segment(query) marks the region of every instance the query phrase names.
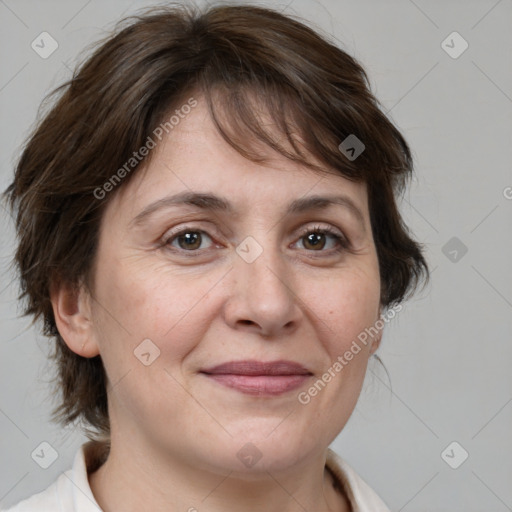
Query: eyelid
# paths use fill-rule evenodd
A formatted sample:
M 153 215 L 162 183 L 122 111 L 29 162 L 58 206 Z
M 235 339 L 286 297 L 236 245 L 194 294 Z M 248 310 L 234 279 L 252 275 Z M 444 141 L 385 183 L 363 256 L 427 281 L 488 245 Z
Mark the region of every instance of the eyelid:
M 335 234 L 348 241 L 348 238 L 343 231 L 338 228 L 328 224 L 320 225 L 317 221 L 313 226 L 309 225 L 305 225 L 299 229 L 300 236 L 315 231 L 325 231 L 332 234 Z M 207 235 L 211 237 L 209 231 L 203 228 L 193 225 L 186 224 L 181 227 L 168 229 L 161 238 L 167 242 L 170 239 L 184 232 L 191 231 L 199 232 Z
M 196 226 L 186 224 L 181 227 L 176 228 L 172 228 L 166 231 L 159 241 L 159 246 L 162 247 L 168 246 L 169 242 L 174 239 L 183 234 L 189 232 L 196 232 L 200 233 L 209 237 L 215 245 L 215 242 L 212 235 L 210 235 L 209 231 L 205 229 L 200 228 Z M 192 252 L 200 252 L 198 251 L 189 251 Z M 181 252 L 187 252 L 186 250 Z
M 352 245 L 349 239 L 343 231 L 331 225 L 325 225 L 323 226 L 316 223 L 312 226 L 306 226 L 300 230 L 298 240 L 293 243 L 297 243 L 307 234 L 317 232 L 325 234 L 335 239 L 339 246 L 329 250 L 309 251 L 307 252 L 314 254 L 315 252 L 320 255 L 323 253 L 327 255 L 331 254 L 335 252 L 347 251 L 351 249 Z
M 323 233 L 335 239 L 338 246 L 327 250 L 306 250 L 313 257 L 319 257 L 331 255 L 334 253 L 350 250 L 351 246 L 349 238 L 338 228 L 329 224 L 321 225 L 318 221 L 312 225 L 307 224 L 300 228 L 297 237 L 292 245 L 299 243 L 302 238 L 307 234 L 317 232 Z M 210 250 L 210 248 L 204 249 L 187 250 L 171 246 L 170 242 L 175 240 L 179 236 L 188 232 L 196 232 L 206 236 L 212 240 L 213 246 L 219 247 L 214 236 L 210 235 L 209 231 L 198 226 L 184 223 L 181 227 L 172 228 L 166 231 L 159 241 L 159 248 L 163 248 L 180 255 L 191 257 L 199 256 Z
M 299 233 L 305 234 L 311 232 L 320 231 L 324 231 L 330 233 L 335 234 L 345 239 L 347 239 L 343 231 L 329 224 L 322 225 L 316 221 L 313 226 L 307 225 L 300 229 Z

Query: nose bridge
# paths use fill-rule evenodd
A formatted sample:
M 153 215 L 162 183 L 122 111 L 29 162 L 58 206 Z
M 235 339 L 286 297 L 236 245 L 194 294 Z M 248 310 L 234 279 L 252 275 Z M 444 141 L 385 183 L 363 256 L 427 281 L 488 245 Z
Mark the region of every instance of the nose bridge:
M 234 310 L 237 321 L 250 322 L 256 324 L 268 334 L 288 325 L 292 321 L 297 319 L 298 312 L 295 294 L 292 289 L 291 274 L 287 265 L 285 256 L 282 252 L 282 245 L 272 231 L 261 229 L 244 239 L 236 248 L 237 253 L 234 265 L 235 280 L 236 284 L 231 299 L 235 305 Z
M 256 233 L 248 236 L 240 243 L 236 249 L 238 260 L 236 266 L 236 270 L 241 274 L 244 281 L 256 292 L 258 288 L 262 288 L 277 294 L 283 293 L 287 287 L 286 282 L 287 276 L 286 265 L 282 251 L 282 246 L 272 231 L 266 231 L 262 229 Z M 260 287 L 259 284 L 265 285 Z

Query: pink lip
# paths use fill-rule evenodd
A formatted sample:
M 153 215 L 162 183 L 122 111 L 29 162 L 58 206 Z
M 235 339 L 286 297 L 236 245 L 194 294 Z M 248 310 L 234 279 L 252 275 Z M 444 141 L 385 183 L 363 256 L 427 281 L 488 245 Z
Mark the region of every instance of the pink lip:
M 308 369 L 298 363 L 287 361 L 262 362 L 251 360 L 233 361 L 202 370 L 201 373 L 221 384 L 247 394 L 262 396 L 267 395 L 278 395 L 300 387 L 312 374 Z

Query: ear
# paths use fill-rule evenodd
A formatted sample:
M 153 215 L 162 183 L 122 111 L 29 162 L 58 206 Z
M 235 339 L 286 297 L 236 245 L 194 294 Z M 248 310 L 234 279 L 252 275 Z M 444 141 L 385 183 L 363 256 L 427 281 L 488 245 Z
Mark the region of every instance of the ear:
M 370 356 L 374 354 L 376 352 L 380 345 L 382 340 L 383 330 L 380 330 L 378 334 L 374 337 L 372 339 L 372 343 L 370 349 Z
M 72 351 L 81 356 L 87 358 L 93 357 L 99 354 L 99 349 L 94 334 L 93 325 L 91 319 L 91 297 L 84 286 L 74 285 L 60 281 L 52 284 L 50 295 L 55 320 L 58 331 L 66 344 Z
M 374 354 L 377 350 L 379 347 L 381 343 L 383 334 L 383 328 L 378 330 L 378 334 L 374 336 L 372 336 L 372 341 L 370 349 L 370 356 Z M 382 309 L 380 305 L 379 308 L 376 324 L 377 322 L 381 317 L 381 315 Z

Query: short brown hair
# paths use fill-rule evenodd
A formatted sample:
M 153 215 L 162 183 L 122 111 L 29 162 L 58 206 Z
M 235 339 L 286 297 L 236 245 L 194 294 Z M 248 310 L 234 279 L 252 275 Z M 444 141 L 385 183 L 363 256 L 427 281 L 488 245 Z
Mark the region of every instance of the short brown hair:
M 50 299 L 50 288 L 57 280 L 76 285 L 90 282 L 102 213 L 114 194 L 98 199 L 98 190 L 142 147 L 170 112 L 194 93 L 206 99 L 215 126 L 227 142 L 252 161 L 262 161 L 262 156 L 253 150 L 255 141 L 266 144 L 283 155 L 319 172 L 332 168 L 346 178 L 367 184 L 371 226 L 378 256 L 381 281 L 381 306 L 388 307 L 404 300 L 430 272 L 419 244 L 411 238 L 395 203 L 414 171 L 410 149 L 399 131 L 386 116 L 371 92 L 366 72 L 355 59 L 297 19 L 267 8 L 231 5 L 200 9 L 182 6 L 159 7 L 122 21 L 115 33 L 102 42 L 71 79 L 51 93 L 61 95 L 30 136 L 17 165 L 14 180 L 5 192 L 15 215 L 19 240 L 15 260 L 20 274 L 22 297 L 27 300 L 25 314 L 44 319 L 44 334 L 55 339 L 55 354 L 62 400 L 54 414 L 64 425 L 79 418 L 108 438 L 110 428 L 107 403 L 106 376 L 101 357 L 83 358 L 69 349 L 57 330 Z M 283 146 L 250 108 L 249 96 L 265 108 L 288 143 Z M 354 160 L 338 148 L 349 135 L 354 135 L 365 145 L 364 151 Z M 116 190 L 128 183 L 141 165 L 135 165 Z M 151 159 L 151 151 L 142 162 L 145 166 Z M 312 155 L 322 166 L 315 165 L 307 155 Z

